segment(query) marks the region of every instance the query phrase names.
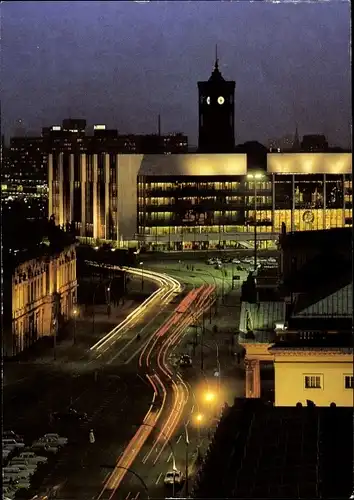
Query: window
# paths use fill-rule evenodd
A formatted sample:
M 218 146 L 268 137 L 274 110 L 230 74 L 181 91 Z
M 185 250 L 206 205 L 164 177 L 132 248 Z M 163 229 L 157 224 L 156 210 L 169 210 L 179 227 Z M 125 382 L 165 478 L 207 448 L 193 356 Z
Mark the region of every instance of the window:
M 345 389 L 353 389 L 354 385 L 354 377 L 351 375 L 345 375 L 344 378 Z
M 305 375 L 304 378 L 305 385 L 305 389 L 319 389 L 323 388 L 323 375 L 319 374 L 314 374 L 316 375 Z

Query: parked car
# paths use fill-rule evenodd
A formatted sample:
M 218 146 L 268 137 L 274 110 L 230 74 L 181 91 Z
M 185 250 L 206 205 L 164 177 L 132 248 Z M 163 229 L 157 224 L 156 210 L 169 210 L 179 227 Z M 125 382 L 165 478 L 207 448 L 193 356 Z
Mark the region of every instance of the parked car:
M 168 486 L 172 486 L 173 484 L 177 485 L 181 485 L 183 482 L 183 475 L 181 471 L 176 470 L 174 471 L 170 471 L 166 473 L 164 480 L 164 484 Z
M 37 470 L 37 464 L 33 463 L 29 463 L 27 460 L 21 459 L 19 457 L 15 457 L 9 462 L 8 466 L 13 466 L 15 467 L 19 465 L 24 466 L 29 470 L 33 470 L 33 471 Z
M 48 458 L 43 456 L 39 456 L 37 455 L 33 452 L 22 452 L 18 457 L 28 461 L 30 463 L 34 463 L 38 464 L 45 463 L 48 461 Z
M 49 443 L 47 440 L 39 440 L 34 442 L 33 442 L 31 448 L 30 446 L 29 451 L 41 450 L 41 452 L 46 453 L 54 453 L 54 454 L 58 452 L 60 447 L 58 444 Z
M 11 500 L 14 498 L 15 494 L 15 492 L 13 488 L 7 487 L 3 487 L 2 490 L 3 496 L 3 500 Z
M 16 479 L 21 479 L 25 478 L 29 479 L 30 477 L 33 473 L 30 469 L 24 469 L 19 467 L 14 464 L 8 465 L 9 466 L 3 468 L 3 471 L 4 477 L 9 477 L 13 476 Z
M 192 366 L 192 361 L 191 357 L 187 354 L 183 354 L 180 358 L 179 363 L 181 367 L 188 367 Z
M 3 477 L 2 485 L 7 488 L 16 490 L 23 489 L 30 489 L 31 485 L 29 480 L 20 478 L 16 479 L 5 477 Z
M 12 451 L 8 449 L 3 449 L 2 452 L 2 456 L 3 460 L 6 460 L 8 458 Z
M 14 467 L 19 469 L 22 471 L 28 471 L 28 475 L 33 475 L 36 471 L 38 467 L 37 468 L 37 464 L 30 464 L 22 462 L 18 461 L 20 462 L 10 462 L 7 467 Z
M 23 442 L 23 438 L 17 434 L 12 430 L 8 430 L 10 431 L 4 431 L 2 435 L 2 439 L 14 439 L 18 442 Z
M 233 264 L 241 264 L 241 260 L 237 258 L 233 258 L 232 261 Z
M 3 447 L 10 446 L 16 448 L 24 448 L 25 446 L 26 445 L 22 442 L 19 442 L 14 439 L 2 439 L 2 443 Z
M 56 442 L 60 445 L 66 445 L 68 442 L 68 438 L 66 437 L 62 437 L 57 434 L 53 433 L 48 433 L 44 435 L 43 439 L 44 439 L 51 443 Z

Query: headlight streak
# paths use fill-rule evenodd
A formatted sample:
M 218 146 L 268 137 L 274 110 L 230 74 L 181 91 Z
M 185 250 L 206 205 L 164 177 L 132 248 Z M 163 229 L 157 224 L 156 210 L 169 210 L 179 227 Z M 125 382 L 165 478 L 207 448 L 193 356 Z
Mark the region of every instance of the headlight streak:
M 176 308 L 174 312 L 164 325 L 155 332 L 145 344 L 140 354 L 139 366 L 150 367 L 150 358 L 159 340 L 162 344 L 157 347 L 157 364 L 160 372 L 172 383 L 173 393 L 173 406 L 158 436 L 154 441 L 149 453 L 144 457 L 143 462 L 147 461 L 153 450 L 158 444 L 159 450 L 158 455 L 153 462 L 156 463 L 176 428 L 184 411 L 184 407 L 189 398 L 189 387 L 177 373 L 177 383 L 174 374 L 169 366 L 166 358 L 170 347 L 174 346 L 181 337 L 183 333 L 190 324 L 203 313 L 205 308 L 211 303 L 210 294 L 216 287 L 204 285 L 191 291 Z M 146 377 L 153 389 L 153 400 L 143 422 L 148 425 L 141 425 L 124 451 L 111 475 L 105 483 L 97 500 L 101 498 L 105 490 L 110 490 L 109 500 L 113 497 L 127 471 L 118 467 L 130 468 L 160 418 L 162 413 L 166 406 L 167 393 L 166 384 L 155 371 L 153 375 L 146 374 Z M 163 290 L 163 293 L 158 296 L 160 300 L 169 300 L 169 291 Z M 162 400 L 159 404 L 159 410 L 155 411 L 156 403 L 156 396 L 162 392 Z M 174 279 L 174 293 L 180 293 L 181 285 Z M 132 274 L 142 275 L 140 271 L 134 270 Z M 111 340 L 108 336 L 104 341 Z M 162 446 L 160 443 L 164 435 Z M 114 331 L 113 336 L 118 332 Z M 144 270 L 144 274 L 149 272 Z M 162 279 L 160 274 L 158 279 Z
M 133 326 L 133 322 L 149 307 L 153 305 L 157 300 L 168 302 L 175 293 L 180 293 L 181 289 L 180 283 L 176 280 L 152 271 L 148 271 L 144 271 L 144 276 L 149 279 L 160 285 L 160 288 L 157 290 L 139 306 L 127 316 L 127 318 L 90 348 L 90 351 L 99 351 L 104 346 L 111 341 L 115 341 L 120 338 L 127 328 L 131 328 Z M 123 268 L 131 274 L 140 276 L 141 273 L 135 269 L 131 268 Z M 121 269 L 117 266 L 110 266 L 114 268 Z M 101 352 L 105 352 L 109 347 Z

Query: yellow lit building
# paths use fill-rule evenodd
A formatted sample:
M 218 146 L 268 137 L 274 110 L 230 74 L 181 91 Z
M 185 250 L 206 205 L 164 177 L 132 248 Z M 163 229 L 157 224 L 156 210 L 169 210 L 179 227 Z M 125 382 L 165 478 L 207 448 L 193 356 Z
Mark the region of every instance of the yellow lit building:
M 247 154 L 173 154 L 169 155 L 115 154 L 107 152 L 51 152 L 49 156 L 49 215 L 54 214 L 57 224 L 63 225 L 68 221 L 76 221 L 77 236 L 101 240 L 109 240 L 121 245 L 132 244 L 149 247 L 158 247 L 164 250 L 200 249 L 241 246 L 252 248 L 254 239 L 254 225 L 257 224 L 257 240 L 260 248 L 274 248 L 284 223 L 288 231 L 318 230 L 352 226 L 352 153 L 282 153 L 268 154 L 266 168 L 259 172 L 247 171 Z
M 275 406 L 296 406 L 299 402 L 305 407 L 307 399 L 314 402 L 316 406 L 329 406 L 332 402 L 341 407 L 353 407 L 353 349 L 341 347 L 289 347 L 278 345 L 269 349 L 274 356 L 275 390 Z
M 77 297 L 76 262 L 76 255 L 75 244 L 66 248 L 59 253 L 53 254 L 47 253 L 40 257 L 27 260 L 17 265 L 13 270 L 9 279 L 4 279 L 5 287 L 11 289 L 10 293 L 5 295 L 11 296 L 11 301 L 7 301 L 4 305 L 5 333 L 4 340 L 4 356 L 14 356 L 33 344 L 41 337 L 53 335 L 53 314 L 55 291 L 60 298 L 60 320 L 65 321 L 70 319 Z

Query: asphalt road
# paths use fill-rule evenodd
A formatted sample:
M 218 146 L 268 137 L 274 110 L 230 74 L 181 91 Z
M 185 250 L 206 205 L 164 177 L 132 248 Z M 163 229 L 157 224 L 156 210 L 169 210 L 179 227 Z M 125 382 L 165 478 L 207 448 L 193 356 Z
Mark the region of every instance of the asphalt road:
M 4 407 L 4 426 L 23 435 L 27 445 L 50 430 L 69 437 L 70 443 L 51 463 L 44 476 L 39 476 L 34 483 L 34 490 L 46 491 L 59 484 L 61 485 L 59 495 L 66 499 L 77 498 L 91 498 L 99 491 L 100 485 L 134 431 L 131 422 L 141 422 L 148 408 L 152 397 L 151 389 L 145 380 L 140 378 L 133 364 L 131 369 L 117 355 L 118 351 L 126 347 L 122 353 L 133 360 L 139 352 L 144 336 L 155 330 L 164 320 L 166 313 L 160 301 L 153 305 L 152 309 L 141 314 L 139 320 L 133 321 L 133 326 L 116 335 L 108 342 L 104 352 L 83 353 L 81 359 L 62 366 L 56 366 L 36 364 L 27 365 L 32 375 L 15 384 L 7 386 L 3 394 Z M 89 421 L 86 425 L 70 426 L 51 425 L 48 416 L 51 411 L 62 411 L 71 405 L 89 415 Z M 96 435 L 96 443 L 90 447 L 88 436 L 91 427 Z M 137 342 L 133 335 L 144 328 L 141 342 Z
M 186 448 L 184 434 L 184 423 L 188 421 L 189 447 L 189 463 L 193 463 L 197 445 L 207 441 L 207 429 L 213 429 L 214 410 L 211 415 L 203 409 L 203 425 L 198 426 L 195 421 L 196 401 L 191 395 L 197 388 L 195 379 L 183 382 L 172 369 L 171 376 L 165 373 L 169 370 L 169 354 L 183 336 L 186 328 L 173 328 L 167 331 L 170 335 L 154 341 L 160 328 L 168 322 L 177 306 L 168 302 L 170 298 L 158 302 L 121 332 L 117 332 L 102 345 L 85 355 L 73 366 L 74 374 L 59 370 L 54 372 L 46 367 L 36 367 L 34 381 L 26 379 L 17 386 L 15 391 L 5 391 L 4 398 L 5 411 L 4 416 L 5 425 L 24 435 L 28 442 L 52 429 L 48 421 L 48 411 L 58 411 L 72 404 L 78 410 L 87 412 L 91 421 L 76 428 L 56 427 L 52 430 L 69 436 L 70 443 L 48 469 L 45 477 L 38 489 L 46 491 L 56 485 L 61 485 L 57 498 L 74 499 L 97 499 L 103 483 L 109 476 L 126 449 L 149 408 L 154 391 L 144 375 L 160 377 L 160 385 L 157 390 L 156 406 L 153 411 L 157 413 L 165 390 L 166 400 L 155 429 L 151 431 L 144 441 L 131 465 L 132 469 L 143 478 L 148 486 L 150 497 L 163 497 L 166 492 L 163 483 L 163 477 L 172 466 L 171 446 L 173 449 L 177 467 L 185 470 L 186 458 Z M 188 266 L 196 267 L 193 271 L 178 263 L 172 261 L 167 263 L 149 263 L 149 268 L 172 275 L 187 284 L 188 291 L 207 282 L 217 285 L 218 293 L 231 289 L 231 271 L 232 265 L 225 265 L 230 271 L 223 279 L 219 270 L 199 262 L 188 262 Z M 143 495 L 142 486 L 134 475 L 128 472 L 121 481 L 117 490 L 105 491 L 101 498 L 136 498 Z M 163 450 L 164 435 L 155 443 L 160 428 L 164 428 L 170 442 Z M 93 445 L 89 444 L 88 435 L 90 428 L 94 429 L 96 441 Z M 170 345 L 168 338 L 177 331 L 175 346 Z M 147 351 L 144 347 L 154 344 L 147 364 Z M 177 399 L 181 406 L 172 408 Z M 138 332 L 142 336 L 139 342 L 136 338 Z

